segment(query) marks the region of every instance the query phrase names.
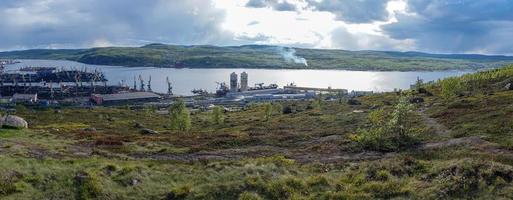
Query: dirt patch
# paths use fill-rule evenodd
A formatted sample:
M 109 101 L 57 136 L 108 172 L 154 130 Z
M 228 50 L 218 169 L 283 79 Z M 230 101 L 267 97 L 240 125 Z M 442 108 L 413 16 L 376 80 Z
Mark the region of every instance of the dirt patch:
M 422 109 L 418 111 L 418 112 L 424 122 L 426 126 L 433 130 L 434 132 L 437 136 L 446 137 L 450 136 L 451 131 L 445 126 L 442 124 L 441 124 L 435 119 L 426 114 L 423 109 Z
M 494 155 L 498 155 L 507 156 L 513 157 L 513 150 L 506 149 L 495 143 L 489 142 L 485 140 L 478 136 L 472 136 L 470 137 L 457 138 L 439 142 L 428 143 L 424 144 L 419 148 L 422 150 L 433 150 L 446 148 L 458 146 L 464 146 L 479 151 Z
M 425 150 L 430 150 L 446 148 L 455 146 L 468 145 L 489 145 L 490 143 L 477 136 L 471 136 L 473 137 L 469 137 L 457 138 L 439 142 L 427 143 L 422 145 L 420 149 Z

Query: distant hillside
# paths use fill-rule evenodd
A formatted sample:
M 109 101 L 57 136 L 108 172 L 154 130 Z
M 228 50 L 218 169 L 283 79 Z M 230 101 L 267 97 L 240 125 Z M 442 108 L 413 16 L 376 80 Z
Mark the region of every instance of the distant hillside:
M 57 50 L 39 49 L 20 51 L 0 52 L 0 58 L 27 59 L 60 59 L 76 61 L 88 64 L 115 65 L 133 67 L 137 66 L 166 67 L 207 68 L 240 68 L 303 69 L 335 69 L 358 70 L 397 70 L 401 71 L 414 70 L 478 69 L 504 66 L 502 65 L 513 63 L 513 57 L 505 56 L 494 56 L 467 54 L 432 54 L 417 52 L 367 51 L 354 51 L 336 50 L 291 48 L 275 46 L 258 45 L 230 46 L 223 47 L 202 45 L 196 46 L 189 46 L 153 44 L 140 47 L 114 47 L 83 49 L 61 49 Z

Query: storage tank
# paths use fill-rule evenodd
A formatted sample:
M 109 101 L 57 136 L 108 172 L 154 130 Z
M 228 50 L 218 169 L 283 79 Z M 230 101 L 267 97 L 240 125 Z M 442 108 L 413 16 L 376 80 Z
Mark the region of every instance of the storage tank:
M 237 92 L 238 88 L 238 75 L 234 72 L 233 71 L 230 75 L 230 92 Z
M 240 88 L 241 86 L 240 90 L 243 91 L 247 91 L 248 87 L 248 74 L 246 72 L 242 72 L 241 75 L 240 80 L 241 78 L 240 83 Z

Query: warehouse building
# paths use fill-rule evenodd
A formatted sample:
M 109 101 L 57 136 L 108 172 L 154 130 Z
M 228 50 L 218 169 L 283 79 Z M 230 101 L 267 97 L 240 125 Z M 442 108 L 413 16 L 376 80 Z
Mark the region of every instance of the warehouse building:
M 114 105 L 131 104 L 139 102 L 152 102 L 157 101 L 162 98 L 161 97 L 161 96 L 151 92 L 124 92 L 126 93 L 106 94 L 95 94 L 91 95 L 91 101 L 97 105 Z
M 11 102 L 16 103 L 36 103 L 38 100 L 38 95 L 36 94 L 24 94 L 16 93 L 12 96 L 11 101 Z

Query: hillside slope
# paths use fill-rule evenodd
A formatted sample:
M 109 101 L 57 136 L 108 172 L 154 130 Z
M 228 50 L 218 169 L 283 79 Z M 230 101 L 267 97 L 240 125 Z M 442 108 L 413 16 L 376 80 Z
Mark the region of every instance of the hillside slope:
M 215 46 L 187 46 L 156 44 L 150 44 L 142 47 L 114 47 L 65 50 L 35 50 L 0 52 L 0 58 L 27 59 L 62 59 L 76 61 L 88 64 L 117 65 L 132 67 L 137 66 L 166 67 L 209 68 L 266 68 L 277 69 L 281 68 L 290 69 L 336 69 L 359 70 L 396 70 L 400 71 L 417 70 L 477 69 L 499 67 L 513 62 L 513 57 L 503 56 L 494 56 L 462 54 L 431 54 L 416 52 L 366 51 L 356 51 L 290 48 L 285 47 L 258 45 L 232 46 L 221 47 Z
M 322 100 L 275 103 L 271 105 L 271 118 L 266 118 L 266 106 L 255 104 L 243 110 L 223 113 L 223 123 L 213 123 L 212 112 L 199 111 L 191 115 L 192 128 L 187 131 L 171 129 L 169 115 L 162 115 L 151 108 L 138 109 L 127 107 L 68 108 L 63 106 L 57 110 L 15 106 L 16 114 L 27 120 L 30 128 L 25 130 L 0 129 L 0 199 L 228 199 L 418 199 L 513 199 L 513 93 L 513 65 L 499 69 L 476 73 L 420 85 L 416 91 L 394 92 L 378 94 L 357 98 L 358 104 L 341 101 Z M 358 142 L 365 130 L 371 130 L 373 124 L 379 124 L 383 129 L 408 130 L 398 136 L 413 135 L 416 143 L 402 143 L 403 139 L 387 135 L 374 135 L 376 142 L 371 145 L 395 142 L 401 143 L 402 148 L 385 151 L 372 150 Z M 404 97 L 422 99 L 402 112 L 401 101 Z M 144 129 L 155 130 L 156 134 L 145 134 Z M 399 121 L 401 126 L 390 126 Z

